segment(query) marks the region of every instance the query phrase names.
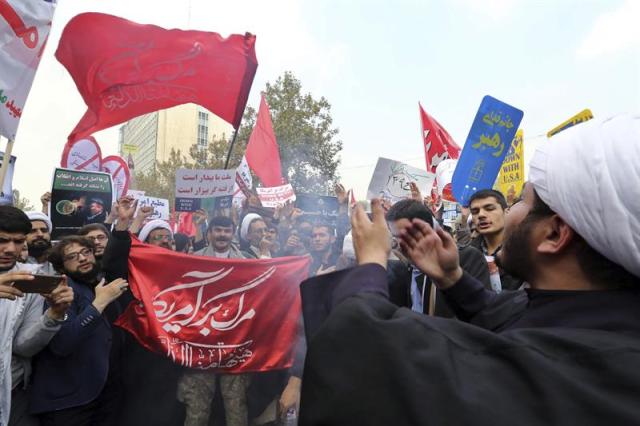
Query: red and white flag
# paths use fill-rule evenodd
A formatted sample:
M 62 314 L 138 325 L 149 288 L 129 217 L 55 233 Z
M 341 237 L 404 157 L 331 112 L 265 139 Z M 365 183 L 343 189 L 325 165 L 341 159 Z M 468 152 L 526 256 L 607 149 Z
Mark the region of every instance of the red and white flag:
M 264 187 L 275 187 L 283 184 L 280 156 L 277 141 L 273 130 L 269 107 L 263 95 L 261 95 L 261 101 L 254 128 L 249 139 L 246 150 L 245 155 L 248 164 L 251 169 L 260 179 Z
M 83 13 L 70 20 L 62 34 L 56 56 L 71 75 L 88 108 L 85 114 L 70 135 L 69 140 L 77 139 L 143 114 L 187 103 L 193 103 L 203 106 L 238 129 L 257 67 L 255 52 L 255 35 L 234 35 L 224 38 L 213 32 L 169 30 L 153 25 L 143 25 L 114 16 L 98 13 Z
M 436 173 L 436 169 L 439 163 L 446 159 L 458 159 L 461 149 L 455 142 L 448 133 L 435 119 L 425 112 L 421 105 L 419 105 L 422 129 L 422 135 L 424 146 L 427 172 Z
M 292 366 L 294 345 L 301 315 L 299 284 L 308 277 L 309 257 L 290 257 L 264 260 L 222 259 L 188 255 L 141 243 L 134 237 L 129 259 L 129 281 L 133 294 L 141 303 L 132 303 L 116 323 L 130 332 L 145 347 L 154 352 L 164 354 L 178 364 L 186 367 L 232 373 L 283 369 Z
M 19 122 L 30 90 L 48 37 L 55 8 L 55 2 L 42 0 L 0 0 L 0 134 L 10 139 L 15 139 Z

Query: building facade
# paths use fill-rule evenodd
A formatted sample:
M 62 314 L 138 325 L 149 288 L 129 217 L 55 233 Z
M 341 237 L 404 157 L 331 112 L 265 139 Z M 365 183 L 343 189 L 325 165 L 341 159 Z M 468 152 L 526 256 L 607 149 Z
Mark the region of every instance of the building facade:
M 125 159 L 131 154 L 135 167 L 135 173 L 147 172 L 153 169 L 156 161 L 162 162 L 169 158 L 172 149 L 179 150 L 183 154 L 188 156 L 190 148 L 195 144 L 204 149 L 215 139 L 224 137 L 228 139 L 232 136 L 233 129 L 231 125 L 207 110 L 194 104 L 186 104 L 140 116 L 129 121 L 120 127 L 119 140 L 119 153 Z

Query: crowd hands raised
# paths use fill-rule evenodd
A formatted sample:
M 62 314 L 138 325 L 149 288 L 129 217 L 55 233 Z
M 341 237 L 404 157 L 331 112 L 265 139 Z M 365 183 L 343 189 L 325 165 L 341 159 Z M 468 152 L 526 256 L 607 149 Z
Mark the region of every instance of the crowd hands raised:
M 437 333 L 454 336 L 453 341 L 490 341 L 487 335 L 478 340 L 473 329 L 456 327 L 463 321 L 502 335 L 516 328 L 558 326 L 571 319 L 551 309 L 541 316 L 531 307 L 537 290 L 562 290 L 569 311 L 586 303 L 585 290 L 608 289 L 597 270 L 585 275 L 584 267 L 590 263 L 611 269 L 623 289 L 638 278 L 596 253 L 537 193 L 534 185 L 527 183 L 522 196 L 510 207 L 501 193 L 491 189 L 475 192 L 452 227 L 443 224 L 436 201 L 422 195 L 413 183 L 410 196 L 393 204 L 381 199 L 372 199 L 369 213 L 360 202 L 352 207 L 342 184 L 335 187 L 340 209 L 336 218 L 309 214 L 289 203 L 266 210 L 257 197 L 249 197 L 241 207 L 219 212 L 198 211 L 192 214 L 195 236 L 175 234 L 167 222 L 153 218 L 152 207 L 138 207 L 136 200 L 127 196 L 115 202 L 105 224 L 91 224 L 51 246 L 51 222 L 43 212 L 24 213 L 12 207 L 0 207 L 0 314 L 5 322 L 0 341 L 10 351 L 3 354 L 3 375 L 2 412 L 12 415 L 1 420 L 10 425 L 176 424 L 193 425 L 279 424 L 301 413 L 301 424 L 385 424 L 388 414 L 405 419 L 398 424 L 423 423 L 418 419 L 404 416 L 415 409 L 411 403 L 382 405 L 365 414 L 348 398 L 349 391 L 365 398 L 371 388 L 356 378 L 365 375 L 384 382 L 393 372 L 370 365 L 365 350 L 375 359 L 394 350 L 377 352 L 377 346 L 404 346 L 399 340 L 425 341 L 422 351 L 431 350 L 427 337 L 432 316 L 458 319 Z M 128 290 L 128 258 L 134 234 L 142 242 L 170 250 L 218 258 L 265 259 L 288 256 L 311 256 L 311 277 L 302 287 L 305 334 L 301 317 L 294 365 L 289 370 L 265 373 L 221 374 L 182 368 L 145 349 L 113 323 L 129 303 L 137 303 Z M 36 271 L 62 276 L 56 287 L 43 294 L 21 292 L 14 283 L 32 280 Z M 304 289 L 314 285 L 342 288 L 327 300 L 310 300 Z M 396 317 L 424 323 L 419 335 L 412 335 L 414 329 L 396 329 L 401 322 L 387 322 Z M 321 321 L 306 315 L 309 304 L 331 307 Z M 363 362 L 354 369 L 347 348 L 354 341 Z M 439 349 L 433 360 L 455 357 L 458 346 Z M 367 326 L 389 334 L 387 339 L 367 339 Z M 428 377 L 404 371 L 404 377 L 414 377 L 416 385 L 427 386 Z M 451 363 L 435 364 L 446 377 Z M 448 394 L 468 417 L 464 402 Z M 571 306 L 573 290 L 578 290 L 580 302 Z M 42 199 L 45 210 L 51 197 L 46 193 Z M 347 275 L 331 274 L 349 268 Z M 584 327 L 600 328 L 590 323 Z

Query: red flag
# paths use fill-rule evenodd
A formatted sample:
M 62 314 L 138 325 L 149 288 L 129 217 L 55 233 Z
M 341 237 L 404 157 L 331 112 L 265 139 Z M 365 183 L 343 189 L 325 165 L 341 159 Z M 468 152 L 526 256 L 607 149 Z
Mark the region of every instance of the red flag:
M 116 323 L 130 332 L 146 349 L 164 354 L 178 364 L 187 367 L 234 373 L 288 368 L 292 365 L 294 343 L 301 314 L 299 283 L 308 276 L 309 257 L 290 257 L 264 260 L 224 259 L 188 255 L 141 243 L 133 237 L 133 241 L 129 259 L 129 281 L 133 294 L 141 303 L 132 303 Z
M 449 158 L 454 159 L 458 158 L 461 150 L 448 133 L 435 119 L 425 112 L 419 103 L 420 114 L 422 127 L 422 135 L 424 146 L 427 171 L 435 173 L 437 166 L 441 161 Z
M 189 236 L 195 236 L 196 232 L 196 228 L 193 222 L 193 217 L 192 213 L 188 212 L 182 212 L 178 214 L 178 219 L 177 232 L 182 233 Z
M 283 185 L 279 149 L 273 129 L 268 105 L 263 94 L 262 97 L 255 125 L 248 142 L 245 154 L 245 157 L 249 166 L 260 179 L 264 187 L 273 187 Z
M 83 13 L 73 18 L 65 27 L 55 56 L 70 73 L 88 109 L 68 139 L 77 139 L 143 114 L 186 103 L 194 103 L 202 106 L 238 128 L 257 67 L 255 52 L 255 35 L 232 35 L 225 39 L 216 33 L 199 31 L 167 30 L 158 26 L 138 24 L 118 17 L 97 13 Z

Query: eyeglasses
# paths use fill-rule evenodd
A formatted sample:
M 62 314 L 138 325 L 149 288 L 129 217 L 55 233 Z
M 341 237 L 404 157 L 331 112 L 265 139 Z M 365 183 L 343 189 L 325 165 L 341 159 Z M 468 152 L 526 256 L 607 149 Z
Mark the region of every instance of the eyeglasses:
M 89 248 L 85 248 L 77 252 L 67 254 L 63 257 L 64 261 L 76 261 L 78 260 L 80 255 L 81 255 L 85 258 L 86 258 L 93 255 L 93 251 Z
M 166 241 L 170 242 L 174 240 L 173 239 L 171 236 L 172 235 L 155 235 L 157 236 L 150 237 L 150 240 L 155 242 L 162 241 Z

